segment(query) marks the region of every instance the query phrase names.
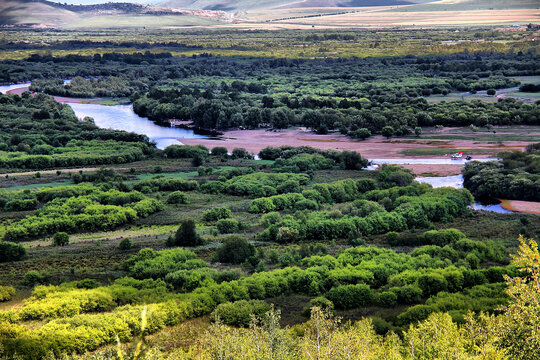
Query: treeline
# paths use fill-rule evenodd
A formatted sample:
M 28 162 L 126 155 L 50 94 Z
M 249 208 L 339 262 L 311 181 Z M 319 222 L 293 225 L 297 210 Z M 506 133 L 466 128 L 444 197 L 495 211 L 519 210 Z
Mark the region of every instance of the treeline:
M 382 133 L 384 126 L 392 127 L 391 135 L 402 136 L 411 133 L 416 127 L 440 125 L 446 126 L 538 124 L 538 105 L 510 99 L 502 99 L 496 103 L 458 101 L 445 104 L 430 104 L 423 99 L 432 95 L 446 95 L 453 91 L 461 92 L 487 90 L 492 94 L 498 89 L 518 85 L 513 76 L 537 75 L 537 55 L 527 54 L 468 53 L 419 57 L 412 56 L 385 58 L 316 59 L 270 59 L 239 57 L 218 57 L 210 55 L 187 57 L 173 57 L 150 54 L 129 55 L 112 53 L 87 57 L 80 63 L 76 57 L 56 58 L 58 62 L 51 66 L 37 54 L 29 61 L 0 63 L 7 76 L 35 79 L 34 89 L 56 94 L 76 96 L 120 96 L 131 95 L 135 112 L 160 122 L 173 118 L 193 121 L 195 126 L 203 129 L 222 130 L 230 128 L 286 128 L 292 126 L 307 126 L 322 134 L 334 130 L 359 139 Z M 90 78 L 64 86 L 59 79 L 75 77 Z M 42 66 L 44 71 L 32 72 Z
M 143 91 L 147 90 L 146 86 L 143 82 L 135 80 L 130 80 L 121 74 L 120 76 L 115 76 L 92 78 L 86 80 L 80 77 L 74 77 L 66 85 L 62 79 L 41 79 L 32 82 L 29 91 L 41 92 L 52 95 L 80 98 L 105 97 L 127 97 L 137 91 Z
M 52 97 L 42 94 L 31 96 L 26 92 L 22 97 L 17 95 L 0 95 L 0 167 L 9 168 L 44 169 L 56 167 L 81 166 L 133 162 L 144 158 L 153 153 L 155 149 L 146 136 L 125 132 L 97 128 L 91 121 L 79 121 L 69 106 L 55 102 Z
M 472 192 L 477 197 L 484 199 L 509 199 L 535 201 L 540 201 L 540 144 L 536 143 L 528 146 L 525 152 L 517 151 L 509 151 L 500 153 L 499 156 L 502 160 L 499 162 L 471 162 L 466 164 L 462 172 L 464 179 L 464 186 Z
M 355 138 L 366 138 L 374 134 L 381 134 L 388 125 L 392 130 L 387 137 L 410 135 L 416 127 L 441 125 L 446 126 L 463 126 L 510 125 L 514 124 L 533 125 L 538 124 L 538 104 L 530 104 L 510 98 L 503 99 L 496 103 L 458 101 L 449 103 L 430 104 L 424 98 L 389 89 L 391 94 L 380 93 L 355 99 L 353 94 L 348 94 L 340 100 L 333 95 L 327 98 L 310 95 L 301 95 L 297 97 L 282 95 L 275 97 L 265 96 L 255 101 L 250 97 L 228 92 L 222 88 L 217 93 L 210 89 L 204 91 L 185 89 L 154 92 L 142 96 L 136 95 L 132 97 L 135 113 L 160 121 L 171 118 L 191 120 L 196 128 L 215 130 L 223 130 L 231 128 L 268 128 L 281 129 L 293 126 L 306 126 L 321 134 L 325 134 L 329 131 L 337 131 Z

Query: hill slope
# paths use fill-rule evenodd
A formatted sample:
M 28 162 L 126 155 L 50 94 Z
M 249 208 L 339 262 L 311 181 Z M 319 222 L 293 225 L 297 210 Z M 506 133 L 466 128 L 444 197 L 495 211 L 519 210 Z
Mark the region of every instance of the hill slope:
M 129 2 L 110 2 L 101 4 L 81 5 L 62 4 L 45 0 L 2 0 L 0 4 L 0 25 L 40 25 L 53 26 L 115 28 L 133 27 L 180 26 L 207 25 L 214 24 L 218 20 L 226 20 L 226 13 L 209 11 L 172 9 Z
M 248 0 L 167 0 L 158 4 L 161 6 L 172 8 L 196 9 L 232 11 L 259 10 L 288 7 L 289 8 L 314 7 L 318 8 L 335 7 L 353 7 L 384 6 L 411 5 L 428 2 L 434 0 L 299 0 L 262 0 L 258 1 Z

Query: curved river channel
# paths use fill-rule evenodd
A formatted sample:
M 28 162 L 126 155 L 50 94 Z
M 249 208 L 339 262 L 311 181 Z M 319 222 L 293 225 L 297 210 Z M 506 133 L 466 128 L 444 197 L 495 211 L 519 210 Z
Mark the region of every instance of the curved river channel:
M 101 128 L 127 131 L 148 136 L 150 140 L 155 142 L 157 148 L 162 149 L 170 145 L 181 144 L 182 138 L 211 138 L 206 135 L 196 134 L 193 130 L 176 127 L 169 127 L 159 126 L 147 118 L 137 115 L 133 110 L 131 105 L 107 105 L 91 103 L 79 103 L 69 102 L 77 117 L 81 119 L 87 116 L 92 117 L 96 125 Z M 464 160 L 460 160 L 425 158 L 426 159 L 412 158 L 381 159 L 370 159 L 374 165 L 368 167 L 372 169 L 383 164 L 456 164 L 468 162 Z M 431 184 L 434 188 L 446 186 L 458 188 L 463 187 L 463 179 L 462 175 L 441 177 L 416 177 L 418 182 Z M 502 213 L 513 213 L 503 208 L 498 204 L 494 205 L 487 205 L 476 203 L 471 207 L 477 210 L 484 210 Z M 4 86 L 0 86 L 1 93 L 30 86 L 30 83 L 23 83 Z M 479 161 L 492 161 L 497 159 L 475 159 Z M 68 98 L 59 98 L 64 102 Z

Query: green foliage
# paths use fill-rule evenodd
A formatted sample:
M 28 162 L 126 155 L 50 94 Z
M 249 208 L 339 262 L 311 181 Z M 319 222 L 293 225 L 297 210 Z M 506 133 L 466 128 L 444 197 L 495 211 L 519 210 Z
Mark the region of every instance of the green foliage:
M 166 157 L 178 159 L 179 158 L 193 158 L 198 156 L 204 159 L 209 156 L 209 149 L 201 145 L 192 146 L 188 145 L 171 145 L 164 149 L 164 153 Z
M 525 152 L 511 151 L 498 154 L 502 159 L 502 164 L 497 162 L 470 162 L 466 164 L 462 171 L 464 179 L 464 186 L 472 192 L 477 197 L 485 199 L 492 199 L 497 198 L 523 200 L 540 201 L 539 193 L 540 193 L 539 183 L 540 175 L 540 162 L 539 158 L 540 150 L 531 147 L 529 151 Z
M 237 231 L 240 227 L 240 223 L 235 219 L 221 219 L 217 221 L 216 226 L 218 230 L 221 234 L 229 234 Z
M 275 195 L 279 186 L 291 180 L 298 183 L 298 185 L 306 185 L 309 181 L 309 177 L 304 174 L 280 173 L 266 173 L 259 172 L 237 176 L 225 182 L 224 191 L 231 195 L 255 197 L 268 196 Z M 287 191 L 287 188 L 283 188 L 282 191 Z
M 352 151 L 343 151 L 341 155 L 343 165 L 346 170 L 361 170 L 369 165 L 369 161 L 361 156 L 359 153 Z
M 460 240 L 465 238 L 465 235 L 456 229 L 444 229 L 440 230 L 434 230 L 428 231 L 422 234 L 422 239 L 425 244 L 429 244 L 436 245 L 442 247 L 446 245 L 450 245 L 454 244 Z
M 167 203 L 170 204 L 188 204 L 189 202 L 186 194 L 180 191 L 173 191 L 167 198 Z
M 372 291 L 368 285 L 362 284 L 356 285 L 344 285 L 331 289 L 325 296 L 339 309 L 350 309 L 369 305 L 372 303 L 374 296 Z
M 22 280 L 22 284 L 25 286 L 32 287 L 39 284 L 44 284 L 47 280 L 47 276 L 35 270 L 31 270 L 27 272 L 26 272 Z
M 118 248 L 123 251 L 126 251 L 132 248 L 133 244 L 131 239 L 129 238 L 123 238 L 119 243 Z
M 270 310 L 270 306 L 263 301 L 259 300 L 240 300 L 235 302 L 229 302 L 218 305 L 211 315 L 211 317 L 214 321 L 218 320 L 228 325 L 243 327 L 248 327 L 252 320 L 252 315 L 259 319 Z
M 384 164 L 377 174 L 377 180 L 380 187 L 385 189 L 390 188 L 396 186 L 406 186 L 411 184 L 414 179 L 414 175 L 411 170 L 406 169 L 395 165 L 388 165 Z
M 242 263 L 255 254 L 255 247 L 245 239 L 239 236 L 231 235 L 225 239 L 222 245 L 219 246 L 216 251 L 216 259 L 220 262 L 227 263 L 238 264 Z
M 0 262 L 6 262 L 17 261 L 21 260 L 25 258 L 27 254 L 26 248 L 23 245 L 11 242 L 4 241 L 0 241 Z
M 225 158 L 228 156 L 228 151 L 226 147 L 213 147 L 211 150 L 211 155 L 213 156 Z
M 175 234 L 174 240 L 174 244 L 166 244 L 169 246 L 198 246 L 203 244 L 203 240 L 198 234 L 196 230 L 196 225 L 194 221 L 190 219 L 186 220 L 183 220 L 180 225 Z
M 179 270 L 185 270 L 198 268 L 208 266 L 202 261 L 196 260 L 193 252 L 179 248 L 167 250 L 156 251 L 147 248 L 139 251 L 137 255 L 133 256 L 127 260 L 125 266 L 128 270 L 130 275 L 137 279 L 145 279 L 149 278 L 156 279 L 163 278 L 169 273 Z
M 69 241 L 69 236 L 67 233 L 63 232 L 57 232 L 59 233 L 55 233 L 53 237 L 53 245 L 58 246 L 63 246 L 68 245 Z
M 381 133 L 381 134 L 387 138 L 391 138 L 394 135 L 395 131 L 393 127 L 391 126 L 386 126 L 382 128 Z
M 37 189 L 34 193 L 38 201 L 46 203 L 35 214 L 11 223 L 6 231 L 5 239 L 19 240 L 61 232 L 72 233 L 82 231 L 109 230 L 134 221 L 138 218 L 144 218 L 156 212 L 163 210 L 163 204 L 155 199 L 150 199 L 138 192 L 124 192 L 113 189 L 104 192 L 98 187 L 87 184 L 82 184 L 77 186 Z
M 232 214 L 231 210 L 226 207 L 215 207 L 213 208 L 205 211 L 203 214 L 202 218 L 204 222 L 209 223 L 213 223 L 221 219 L 225 219 L 229 218 L 233 215 Z
M 3 302 L 8 301 L 15 295 L 16 291 L 12 286 L 0 286 L 0 302 Z

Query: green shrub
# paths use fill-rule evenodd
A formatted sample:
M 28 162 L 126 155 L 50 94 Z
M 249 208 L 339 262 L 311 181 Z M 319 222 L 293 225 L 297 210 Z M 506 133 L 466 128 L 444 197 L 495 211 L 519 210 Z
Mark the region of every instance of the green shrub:
M 360 154 L 354 151 L 343 151 L 341 154 L 341 162 L 346 170 L 361 170 L 369 165 L 369 161 L 361 156 Z
M 303 311 L 303 315 L 308 317 L 311 313 L 312 308 L 317 307 L 324 311 L 333 312 L 334 310 L 334 306 L 333 302 L 322 296 L 321 296 L 311 299 L 309 304 Z
M 218 230 L 221 234 L 227 234 L 235 232 L 239 229 L 239 222 L 235 219 L 220 219 L 216 224 L 216 226 Z
M 242 148 L 234 148 L 232 152 L 231 157 L 234 159 L 250 159 L 254 158 L 252 156 L 246 149 Z
M 281 214 L 278 212 L 270 212 L 266 214 L 264 214 L 261 218 L 261 224 L 267 227 L 281 221 Z
M 186 194 L 180 191 L 173 191 L 167 198 L 167 203 L 170 204 L 188 204 L 189 202 L 187 197 Z
M 388 291 L 384 291 L 386 292 L 382 292 L 377 296 L 378 304 L 383 307 L 387 307 L 389 308 L 393 307 L 397 305 L 397 296 L 394 292 Z
M 326 294 L 326 297 L 333 302 L 337 309 L 351 309 L 370 305 L 373 300 L 373 293 L 370 287 L 364 284 L 358 284 L 356 285 L 344 285 L 333 288 Z
M 218 261 L 225 263 L 239 264 L 242 263 L 255 254 L 255 247 L 245 239 L 239 236 L 231 235 L 225 239 L 224 243 L 217 248 L 216 253 L 216 257 Z
M 229 218 L 233 215 L 232 214 L 231 210 L 226 207 L 217 207 L 205 211 L 203 214 L 203 221 L 207 223 L 212 223 L 217 221 L 221 219 L 225 219 Z
M 132 245 L 132 240 L 129 238 L 123 238 L 119 243 L 118 248 L 121 250 L 125 251 L 131 249 L 133 244 Z
M 422 236 L 424 243 L 429 244 L 436 245 L 442 247 L 446 245 L 451 245 L 465 238 L 465 235 L 458 230 L 450 228 L 451 229 L 434 230 L 428 231 L 422 234 Z
M 228 149 L 225 147 L 215 147 L 211 149 L 211 154 L 212 156 L 223 157 L 227 157 L 228 155 Z
M 53 245 L 56 246 L 64 246 L 69 244 L 69 236 L 67 233 L 63 232 L 57 232 L 59 233 L 55 233 L 53 237 Z
M 385 239 L 388 244 L 393 245 L 397 245 L 399 238 L 399 234 L 396 232 L 390 232 L 386 234 Z
M 47 276 L 44 275 L 35 270 L 31 270 L 26 273 L 25 274 L 22 280 L 22 284 L 25 286 L 32 287 L 38 284 L 44 284 L 47 280 Z
M 368 191 L 374 190 L 378 188 L 377 183 L 374 179 L 365 178 L 361 178 L 356 181 L 356 185 L 359 192 L 364 193 Z
M 10 300 L 13 295 L 15 295 L 16 291 L 12 286 L 0 286 L 0 302 L 2 302 Z
M 25 247 L 21 244 L 5 241 L 0 241 L 0 262 L 4 262 L 17 261 L 21 260 L 25 258 L 27 254 Z
M 199 156 L 205 158 L 209 155 L 209 149 L 201 145 L 189 146 L 191 145 L 170 145 L 164 149 L 164 154 L 169 158 L 192 158 L 198 155 Z
M 174 244 L 167 244 L 170 246 L 198 246 L 203 244 L 203 240 L 197 233 L 196 229 L 196 225 L 194 221 L 190 219 L 181 222 L 179 227 L 175 234 L 174 240 Z
M 251 324 L 252 315 L 259 319 L 270 310 L 270 306 L 263 301 L 259 300 L 240 300 L 240 301 L 224 303 L 217 306 L 211 315 L 212 320 L 220 319 L 224 324 L 241 327 L 247 327 Z

